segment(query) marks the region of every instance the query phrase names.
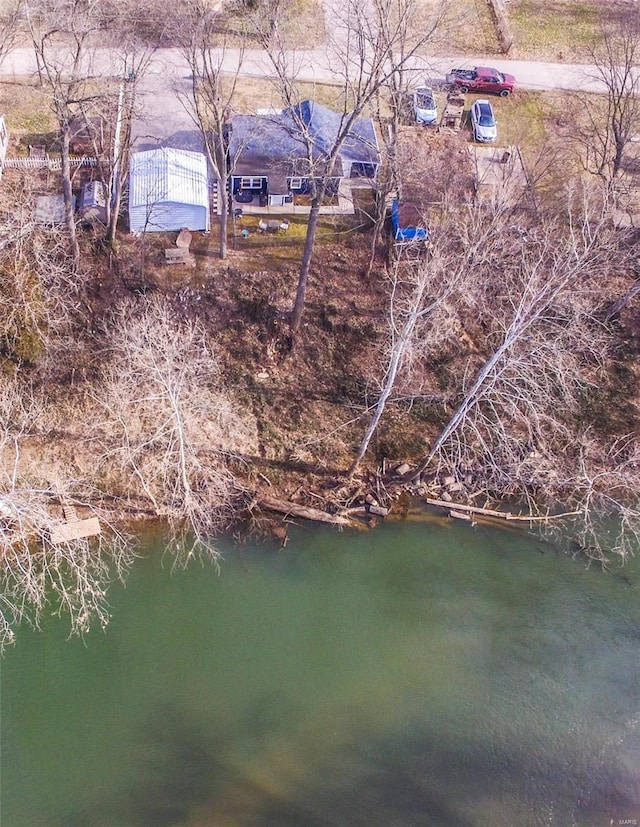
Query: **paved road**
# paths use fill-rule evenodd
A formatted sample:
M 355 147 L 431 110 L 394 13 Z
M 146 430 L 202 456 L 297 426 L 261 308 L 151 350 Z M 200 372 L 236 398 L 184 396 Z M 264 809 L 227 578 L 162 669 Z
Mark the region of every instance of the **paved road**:
M 133 131 L 134 146 L 138 149 L 146 149 L 162 144 L 189 149 L 201 149 L 201 139 L 188 110 L 191 98 L 190 69 L 178 49 L 166 49 L 156 52 L 147 72 L 139 85 L 139 116 L 134 120 Z M 559 90 L 602 91 L 602 85 L 594 76 L 594 69 L 588 66 L 526 61 L 519 61 L 454 56 L 429 60 L 416 57 L 408 67 L 416 85 L 426 82 L 436 86 L 452 67 L 489 64 L 515 75 L 520 88 L 535 90 Z M 292 52 L 288 55 L 291 66 L 300 81 L 330 83 L 344 82 L 345 71 L 338 33 L 334 32 L 337 49 L 333 51 L 330 44 L 312 50 Z M 32 49 L 16 49 L 9 54 L 2 65 L 2 75 L 18 77 L 36 73 L 35 57 Z M 250 77 L 271 77 L 274 73 L 271 63 L 263 50 L 244 51 L 241 74 Z M 91 54 L 91 73 L 114 76 L 119 73 L 113 52 L 107 49 Z M 224 55 L 223 69 L 231 74 L 238 69 L 239 51 L 229 50 Z
M 603 86 L 594 76 L 594 68 L 587 65 L 526 61 L 513 61 L 482 57 L 453 56 L 438 59 L 413 58 L 408 70 L 421 82 L 424 78 L 443 78 L 447 71 L 455 66 L 491 65 L 516 76 L 519 87 L 532 90 L 562 90 L 603 91 Z M 335 56 L 328 48 L 317 48 L 313 50 L 290 52 L 291 64 L 295 69 L 300 80 L 322 82 L 340 82 L 343 76 Z M 166 49 L 156 52 L 150 68 L 150 76 L 165 81 L 172 79 L 184 79 L 189 73 L 188 66 L 177 49 Z M 2 67 L 2 75 L 22 76 L 36 72 L 35 57 L 31 49 L 16 49 L 8 55 Z M 268 77 L 273 75 L 273 68 L 262 50 L 248 50 L 243 55 L 242 74 L 246 76 Z M 106 72 L 112 70 L 112 55 L 107 49 L 93 58 L 93 70 L 102 66 Z M 231 73 L 237 68 L 239 52 L 230 49 L 225 55 L 224 68 Z

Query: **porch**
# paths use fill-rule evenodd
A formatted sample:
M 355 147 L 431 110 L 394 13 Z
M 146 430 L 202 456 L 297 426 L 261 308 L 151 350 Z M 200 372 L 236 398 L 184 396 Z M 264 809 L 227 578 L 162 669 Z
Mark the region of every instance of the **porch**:
M 236 210 L 242 210 L 242 214 L 249 214 L 261 216 L 308 215 L 311 209 L 310 205 L 306 204 L 296 203 L 296 200 L 308 199 L 308 196 L 299 196 L 294 193 L 292 203 L 281 205 L 261 205 L 261 195 L 257 191 L 252 194 L 244 189 L 241 200 L 236 200 L 235 195 L 232 199 L 231 204 L 232 213 Z M 336 199 L 337 203 L 320 206 L 320 215 L 354 215 L 354 207 L 352 191 L 353 187 L 353 180 L 342 178 L 339 183 Z

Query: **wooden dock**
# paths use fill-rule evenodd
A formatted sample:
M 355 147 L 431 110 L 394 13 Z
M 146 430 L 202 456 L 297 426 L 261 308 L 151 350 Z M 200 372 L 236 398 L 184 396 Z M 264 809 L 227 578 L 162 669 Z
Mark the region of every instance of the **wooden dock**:
M 101 533 L 101 528 L 100 523 L 97 517 L 85 519 L 78 519 L 57 525 L 52 528 L 50 534 L 50 541 L 54 544 L 67 543 L 79 539 L 95 536 Z
M 50 540 L 52 544 L 68 543 L 72 541 L 98 535 L 102 532 L 98 517 L 93 517 L 82 519 L 78 518 L 76 510 L 74 506 L 63 497 L 65 496 L 58 494 L 61 505 L 65 522 L 52 527 L 50 531 Z

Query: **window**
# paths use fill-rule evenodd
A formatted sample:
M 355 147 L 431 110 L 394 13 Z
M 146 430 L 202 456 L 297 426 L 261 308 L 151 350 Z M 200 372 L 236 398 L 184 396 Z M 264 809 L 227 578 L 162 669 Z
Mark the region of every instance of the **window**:
M 354 162 L 351 165 L 349 178 L 355 178 L 362 177 L 374 179 L 376 176 L 377 169 L 375 164 L 371 163 L 367 163 Z
M 274 195 L 268 195 L 268 205 L 273 206 L 283 206 L 292 203 L 293 199 L 292 195 L 285 195 L 278 194 Z
M 431 93 L 427 92 L 421 92 L 419 90 L 416 94 L 416 107 L 420 109 L 426 109 L 430 110 L 435 109 L 434 99 Z
M 289 189 L 294 190 L 298 190 L 302 189 L 303 185 L 303 177 L 291 177 L 289 180 Z
M 491 108 L 486 106 L 478 106 L 478 121 L 481 126 L 493 126 L 495 122 Z
M 240 177 L 240 189 L 261 189 L 262 187 L 263 181 L 262 177 Z

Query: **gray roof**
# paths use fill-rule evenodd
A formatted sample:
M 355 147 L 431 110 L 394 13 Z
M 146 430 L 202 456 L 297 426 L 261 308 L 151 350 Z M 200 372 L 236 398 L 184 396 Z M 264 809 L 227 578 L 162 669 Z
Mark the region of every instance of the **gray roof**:
M 307 141 L 311 142 L 314 164 L 329 154 L 348 115 L 338 113 L 320 104 L 306 100 L 292 108 L 266 115 L 235 115 L 232 122 L 229 150 L 236 174 L 265 174 L 274 169 L 297 175 L 308 175 L 310 171 L 307 159 Z M 378 145 L 372 118 L 358 118 L 354 122 L 338 156 L 338 160 L 355 163 L 379 164 Z

